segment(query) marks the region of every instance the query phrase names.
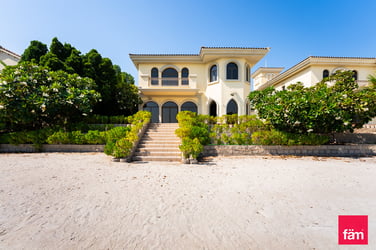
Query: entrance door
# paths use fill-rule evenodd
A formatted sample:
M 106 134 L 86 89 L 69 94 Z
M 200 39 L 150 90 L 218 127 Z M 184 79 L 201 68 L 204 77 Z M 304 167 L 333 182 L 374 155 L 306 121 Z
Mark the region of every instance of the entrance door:
M 152 116 L 151 121 L 153 123 L 159 123 L 159 108 L 158 104 L 152 101 L 145 103 L 143 107 L 143 110 L 151 112 Z
M 178 107 L 176 103 L 170 101 L 163 104 L 162 109 L 162 122 L 165 123 L 177 123 L 177 122 L 176 116 L 178 112 Z

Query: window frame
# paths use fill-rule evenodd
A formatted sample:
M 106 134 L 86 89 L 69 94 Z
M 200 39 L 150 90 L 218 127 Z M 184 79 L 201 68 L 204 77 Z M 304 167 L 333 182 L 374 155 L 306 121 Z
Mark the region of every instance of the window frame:
M 218 80 L 218 65 L 216 64 L 214 64 L 210 67 L 209 72 L 209 82 L 217 82 Z M 212 78 L 213 74 L 212 76 L 212 72 L 214 68 L 215 66 L 215 79 Z
M 226 69 L 226 80 L 239 80 L 239 67 L 237 63 L 233 62 L 229 62 L 228 64 L 227 62 Z M 228 67 L 231 66 L 233 66 L 231 65 L 236 66 L 232 69 Z M 236 68 L 236 74 L 234 72 Z M 235 76 L 235 74 L 236 75 L 236 79 Z M 230 70 L 232 71 L 229 71 Z
M 189 85 L 189 69 L 186 67 L 184 67 L 181 71 L 181 85 Z M 187 73 L 187 74 L 185 77 L 183 74 L 185 70 Z
M 151 70 L 151 85 L 159 85 L 159 72 L 158 68 L 154 67 Z M 156 76 L 152 76 L 155 75 L 156 72 Z M 154 70 L 154 75 L 153 73 Z

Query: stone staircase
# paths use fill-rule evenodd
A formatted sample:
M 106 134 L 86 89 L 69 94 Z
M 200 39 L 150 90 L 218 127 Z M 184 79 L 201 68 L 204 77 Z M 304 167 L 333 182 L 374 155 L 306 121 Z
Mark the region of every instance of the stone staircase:
M 181 153 L 179 149 L 180 139 L 175 135 L 175 131 L 178 127 L 178 123 L 151 123 L 148 128 L 141 140 L 138 146 L 132 159 L 134 161 L 168 161 L 181 162 Z

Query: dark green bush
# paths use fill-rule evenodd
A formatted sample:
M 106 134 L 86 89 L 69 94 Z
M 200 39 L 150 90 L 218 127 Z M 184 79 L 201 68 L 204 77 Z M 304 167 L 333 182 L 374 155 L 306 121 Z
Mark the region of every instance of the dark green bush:
M 33 144 L 37 146 L 38 144 L 38 146 L 46 142 L 46 140 L 53 132 L 54 131 L 50 128 L 46 128 L 42 129 L 33 131 L 26 131 L 14 132 L 3 134 L 0 137 L 0 143 L 7 144 L 19 145 L 20 144 Z
M 89 130 L 85 135 L 85 139 L 88 144 L 105 144 L 106 142 L 106 132 L 95 130 Z

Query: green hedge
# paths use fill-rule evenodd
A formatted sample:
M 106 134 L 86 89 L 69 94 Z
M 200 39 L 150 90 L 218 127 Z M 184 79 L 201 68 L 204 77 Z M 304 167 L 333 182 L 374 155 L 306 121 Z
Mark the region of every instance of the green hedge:
M 265 131 L 266 130 L 254 132 L 252 135 L 253 144 L 260 145 L 320 145 L 325 144 L 329 142 L 329 136 L 325 135 L 311 134 L 296 134 L 284 132 L 272 129 L 273 130 Z
M 77 124 L 72 124 L 69 128 L 81 128 L 81 130 L 66 131 L 61 129 L 53 128 L 47 128 L 35 131 L 15 132 L 0 135 L 0 143 L 7 144 L 34 144 L 37 148 L 41 148 L 41 145 L 46 143 L 51 144 L 106 144 L 104 150 L 106 154 L 119 158 L 126 157 L 128 156 L 134 144 L 138 139 L 138 133 L 144 126 L 150 122 L 151 115 L 150 112 L 144 111 L 140 111 L 132 116 L 126 117 L 126 121 L 132 124 L 129 126 L 124 126 L 116 127 L 104 125 L 88 125 L 83 123 Z M 88 128 L 99 128 L 96 130 L 85 130 Z M 113 127 L 107 131 L 109 127 Z
M 203 145 L 206 145 L 210 143 L 209 127 L 207 123 L 214 121 L 210 117 L 206 116 L 198 115 L 194 112 L 188 111 L 183 111 L 178 113 L 177 118 L 179 124 L 179 128 L 175 131 L 176 135 L 182 139 L 182 143 L 179 147 L 183 154 L 185 158 L 192 158 L 196 159 L 203 150 Z
M 311 133 L 307 134 L 296 134 L 284 132 L 276 130 L 269 124 L 264 122 L 255 116 L 250 116 L 246 115 L 240 116 L 236 115 L 227 115 L 220 117 L 212 117 L 205 115 L 201 115 L 188 111 L 183 111 L 176 116 L 179 123 L 179 127 L 175 132 L 182 140 L 182 144 L 179 146 L 185 158 L 197 158 L 203 149 L 203 145 L 211 144 L 218 145 L 306 145 L 321 145 L 329 142 L 329 136 Z
M 147 111 L 139 111 L 134 115 L 127 118 L 127 119 L 131 124 L 129 131 L 124 134 L 120 135 L 116 135 L 110 138 L 107 138 L 107 142 L 105 146 L 105 152 L 107 155 L 111 155 L 117 158 L 124 158 L 129 156 L 133 147 L 138 140 L 138 135 L 141 129 L 149 123 L 151 118 L 151 113 Z

